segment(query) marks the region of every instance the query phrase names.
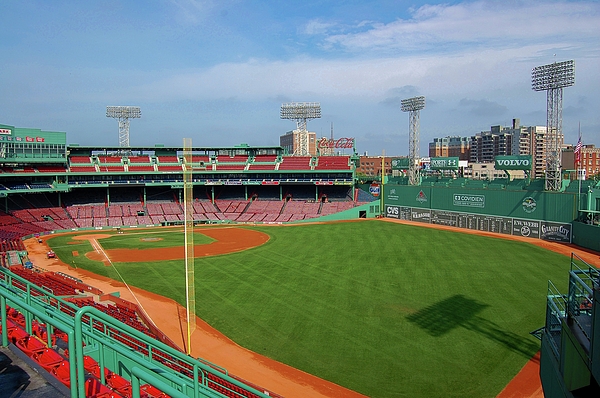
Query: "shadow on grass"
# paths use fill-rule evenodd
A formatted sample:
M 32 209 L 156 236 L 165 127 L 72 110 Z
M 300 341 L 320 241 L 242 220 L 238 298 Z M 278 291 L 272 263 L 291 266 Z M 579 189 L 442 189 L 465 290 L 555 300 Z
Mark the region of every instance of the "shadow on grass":
M 475 332 L 491 340 L 503 345 L 508 349 L 529 358 L 539 349 L 539 345 L 529 340 L 529 335 L 522 336 L 503 329 L 497 324 L 478 315 L 482 310 L 487 309 L 488 305 L 462 295 L 455 295 L 424 308 L 406 317 L 408 321 L 415 324 L 433 337 L 440 337 L 459 327 Z
M 461 295 L 456 295 L 433 304 L 407 316 L 407 320 L 415 324 L 433 337 L 438 337 L 443 335 L 458 327 L 463 326 L 489 305 L 481 303 Z

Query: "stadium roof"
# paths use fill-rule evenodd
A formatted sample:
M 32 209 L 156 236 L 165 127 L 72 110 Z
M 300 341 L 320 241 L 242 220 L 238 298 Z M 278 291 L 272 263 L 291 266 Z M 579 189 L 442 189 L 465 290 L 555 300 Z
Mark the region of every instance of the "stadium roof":
M 184 151 L 183 147 L 171 147 L 161 145 L 149 146 L 124 147 L 116 146 L 81 146 L 77 144 L 71 144 L 67 146 L 67 150 L 76 151 L 80 150 L 85 151 L 116 152 L 136 151 L 135 152 L 161 151 L 165 150 L 172 151 Z M 191 150 L 197 152 L 226 151 L 249 150 L 278 150 L 283 151 L 283 148 L 279 146 L 256 146 L 240 145 L 242 146 L 220 147 L 192 147 Z

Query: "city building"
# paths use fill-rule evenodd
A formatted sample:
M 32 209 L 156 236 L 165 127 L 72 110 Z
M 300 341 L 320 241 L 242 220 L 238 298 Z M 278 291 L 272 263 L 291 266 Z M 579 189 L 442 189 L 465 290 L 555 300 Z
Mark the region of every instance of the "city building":
M 356 170 L 356 174 L 366 176 L 373 177 L 381 175 L 382 163 L 382 156 L 368 156 L 360 156 L 359 165 Z M 391 163 L 392 159 L 391 157 L 384 157 L 385 174 L 390 175 L 392 174 L 392 167 Z
M 538 179 L 545 178 L 547 142 L 547 126 L 520 126 L 520 119 L 514 118 L 511 126 L 491 126 L 490 130 L 481 132 L 469 137 L 455 137 L 435 138 L 429 145 L 429 156 L 434 157 L 443 157 L 458 156 L 460 160 L 465 159 L 472 163 L 493 163 L 496 156 L 507 155 L 532 155 L 532 169 L 531 176 Z M 558 145 L 563 146 L 564 137 L 561 133 Z
M 490 131 L 481 132 L 470 138 L 470 162 L 475 163 L 493 163 L 495 156 L 502 155 L 512 155 L 512 133 L 505 131 L 509 129 L 499 126 L 492 126 Z
M 517 155 L 532 155 L 532 178 L 540 179 L 545 177 L 547 145 L 547 130 L 546 126 L 532 126 L 530 127 L 523 127 L 519 129 L 519 139 L 514 138 L 512 154 Z M 559 145 L 563 146 L 564 136 L 561 134 L 559 137 Z
M 579 169 L 585 170 L 584 174 L 585 178 L 600 174 L 600 147 L 597 147 L 593 144 L 587 144 L 581 146 L 581 151 Z M 567 145 L 562 152 L 562 170 L 574 170 L 578 167 L 575 163 L 574 145 Z
M 463 177 L 478 180 L 484 180 L 505 179 L 510 178 L 510 180 L 517 179 L 522 179 L 526 178 L 526 174 L 524 170 L 512 170 L 507 173 L 505 170 L 496 170 L 493 162 L 491 163 L 469 163 L 467 168 L 462 169 Z
M 429 143 L 429 157 L 459 157 L 459 160 L 469 160 L 470 154 L 470 141 L 468 137 L 449 136 L 442 138 L 434 138 L 433 142 Z
M 289 131 L 283 135 L 280 136 L 280 145 L 284 150 L 287 154 L 292 154 L 296 153 L 299 149 L 301 144 L 300 141 L 301 133 L 297 130 L 292 130 L 294 131 Z M 316 132 L 307 132 L 308 136 L 308 153 L 311 157 L 317 155 L 317 143 Z

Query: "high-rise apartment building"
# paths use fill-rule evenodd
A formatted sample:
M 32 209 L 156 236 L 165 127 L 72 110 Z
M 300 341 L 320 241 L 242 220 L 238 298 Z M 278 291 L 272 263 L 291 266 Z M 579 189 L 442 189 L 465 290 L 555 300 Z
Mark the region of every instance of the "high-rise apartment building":
M 513 141 L 513 154 L 518 155 L 532 155 L 532 178 L 544 178 L 546 167 L 547 141 L 547 126 L 533 126 L 522 128 L 519 134 L 519 138 Z M 563 142 L 563 135 L 561 134 L 559 138 L 559 145 L 562 146 Z
M 495 156 L 502 155 L 510 155 L 512 147 L 512 135 L 507 130 L 509 129 L 499 126 L 492 126 L 490 130 L 479 133 L 471 137 L 470 142 L 471 153 L 469 161 L 473 163 L 493 163 Z

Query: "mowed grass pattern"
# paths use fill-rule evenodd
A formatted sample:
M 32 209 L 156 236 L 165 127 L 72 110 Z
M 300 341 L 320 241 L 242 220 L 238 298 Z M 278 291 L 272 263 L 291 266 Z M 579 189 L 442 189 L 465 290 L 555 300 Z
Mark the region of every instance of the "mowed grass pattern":
M 244 347 L 372 397 L 494 397 L 539 348 L 539 342 L 528 333 L 544 324 L 546 280 L 563 281 L 569 266 L 568 258 L 524 243 L 372 220 L 368 221 L 277 227 L 252 227 L 270 235 L 271 239 L 263 246 L 234 254 L 196 259 L 196 305 L 199 316 Z M 114 264 L 128 283 L 184 302 L 184 274 L 182 261 Z M 119 279 L 111 267 L 92 265 L 93 271 Z

